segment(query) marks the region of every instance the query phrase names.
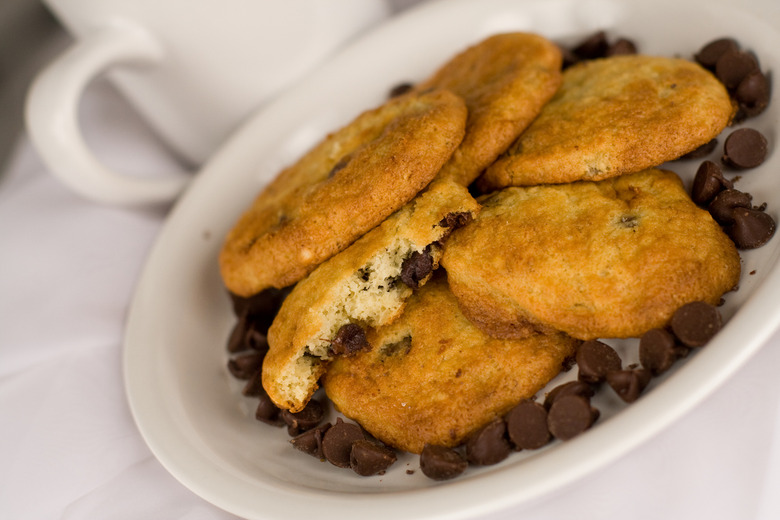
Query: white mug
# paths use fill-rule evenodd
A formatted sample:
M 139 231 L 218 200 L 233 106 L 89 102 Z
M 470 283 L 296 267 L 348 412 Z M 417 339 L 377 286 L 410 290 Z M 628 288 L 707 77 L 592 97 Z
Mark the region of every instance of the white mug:
M 79 194 L 99 202 L 123 205 L 136 205 L 171 201 L 179 195 L 192 176 L 186 174 L 156 178 L 127 176 L 104 165 L 87 146 L 78 126 L 77 107 L 86 85 L 104 72 L 168 146 L 193 165 L 200 165 L 249 114 L 315 66 L 347 40 L 389 14 L 385 0 L 43 0 L 75 38 L 75 43 L 40 72 L 29 89 L 26 105 L 26 122 L 30 138 L 49 169 Z

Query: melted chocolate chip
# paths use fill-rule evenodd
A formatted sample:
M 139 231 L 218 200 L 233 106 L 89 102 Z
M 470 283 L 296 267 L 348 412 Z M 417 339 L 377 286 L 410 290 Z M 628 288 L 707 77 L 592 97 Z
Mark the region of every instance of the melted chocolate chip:
M 426 444 L 423 449 L 420 455 L 420 467 L 423 474 L 432 479 L 439 481 L 448 480 L 456 477 L 463 473 L 468 467 L 468 461 L 454 449 L 441 446 Z
M 339 467 L 346 468 L 350 468 L 352 445 L 356 441 L 365 439 L 365 434 L 360 426 L 350 423 L 346 423 L 339 417 L 334 425 L 325 432 L 322 442 L 322 448 L 324 457 L 331 463 Z
M 384 473 L 397 459 L 396 454 L 390 449 L 365 439 L 354 441 L 352 445 L 350 456 L 350 466 L 355 473 L 362 476 L 370 476 Z
M 228 361 L 227 367 L 230 372 L 236 379 L 247 380 L 260 370 L 264 358 L 264 354 L 254 353 L 249 353 L 238 356 Z
M 578 395 L 588 399 L 594 395 L 594 390 L 590 385 L 582 381 L 574 380 L 559 385 L 554 388 L 545 396 L 544 407 L 548 410 L 557 399 L 567 395 Z
M 421 252 L 413 252 L 412 255 L 404 260 L 402 265 L 400 277 L 403 282 L 410 288 L 415 289 L 419 287 L 421 282 L 428 277 L 433 270 L 433 259 L 428 248 L 426 248 Z
M 547 411 L 544 406 L 536 402 L 529 400 L 524 400 L 509 411 L 505 417 L 507 428 L 507 432 L 510 440 L 518 450 L 527 449 L 537 449 L 542 447 L 547 444 L 550 439 L 550 435 L 547 424 Z
M 620 358 L 616 351 L 611 347 L 597 340 L 590 340 L 581 344 L 577 351 L 576 358 L 579 369 L 578 378 L 587 383 L 598 383 L 604 380 L 608 372 L 621 369 L 622 363 Z
M 639 343 L 639 356 L 640 362 L 644 368 L 648 370 L 654 375 L 659 375 L 667 370 L 680 358 L 687 354 L 687 350 L 685 348 L 678 346 L 673 335 L 668 330 L 657 328 L 648 331 L 641 336 Z
M 649 370 L 643 369 L 627 369 L 623 370 L 609 372 L 606 377 L 606 381 L 624 402 L 629 403 L 636 401 L 651 380 L 651 374 Z
M 568 440 L 580 434 L 590 428 L 600 415 L 597 409 L 591 407 L 589 400 L 584 397 L 576 395 L 566 395 L 556 400 L 551 407 L 548 413 L 548 428 L 551 434 L 556 438 L 562 440 Z
M 748 194 L 735 189 L 727 189 L 720 192 L 712 201 L 708 206 L 708 210 L 716 222 L 723 226 L 733 224 L 734 220 L 734 211 L 739 208 L 751 208 L 752 196 Z
M 694 57 L 695 61 L 707 69 L 714 70 L 718 60 L 723 54 L 729 51 L 739 51 L 739 44 L 732 38 L 720 38 L 707 43 Z
M 733 213 L 733 224 L 725 230 L 738 248 L 744 250 L 757 248 L 762 246 L 770 240 L 774 234 L 776 229 L 776 224 L 773 218 L 769 215 L 757 209 L 747 208 L 736 208 Z
M 325 432 L 332 426 L 330 422 L 326 424 L 310 429 L 296 436 L 290 440 L 290 443 L 297 449 L 320 459 L 324 459 L 322 447 L 322 440 Z
M 365 331 L 358 325 L 353 323 L 349 323 L 342 326 L 338 331 L 330 346 L 330 353 L 335 356 L 344 356 L 349 355 L 370 347 L 366 337 Z
M 471 464 L 478 465 L 493 465 L 505 459 L 513 449 L 506 437 L 506 425 L 502 418 L 496 418 L 480 430 L 467 441 L 466 446 L 466 455 L 467 459 Z
M 692 187 L 691 196 L 693 201 L 699 205 L 707 205 L 714 199 L 716 195 L 725 189 L 729 189 L 733 188 L 733 183 L 724 177 L 720 166 L 716 163 L 712 161 L 704 161 L 697 170 Z
M 763 134 L 756 130 L 751 128 L 741 128 L 731 133 L 726 139 L 724 146 L 724 154 L 722 158 L 723 162 L 730 166 L 740 169 L 746 169 L 756 167 L 763 163 L 767 155 L 768 149 L 768 143 L 766 138 Z
M 407 82 L 402 82 L 391 88 L 387 97 L 392 98 L 400 96 L 412 90 L 414 86 L 412 83 Z
M 312 398 L 300 412 L 293 413 L 288 410 L 281 410 L 281 419 L 288 425 L 288 433 L 292 436 L 296 436 L 317 426 L 322 420 L 324 416 L 324 408 L 321 402 Z
M 327 178 L 329 179 L 335 177 L 336 173 L 343 169 L 348 164 L 350 160 L 350 156 L 345 156 L 340 159 L 331 169 L 328 174 Z
M 719 311 L 713 306 L 705 302 L 698 301 L 685 304 L 674 313 L 670 322 L 671 330 L 680 342 L 689 347 L 700 347 L 704 345 L 717 334 L 723 324 Z
M 438 223 L 440 227 L 455 229 L 465 226 L 468 223 L 473 220 L 472 214 L 468 212 L 455 212 L 449 213 Z

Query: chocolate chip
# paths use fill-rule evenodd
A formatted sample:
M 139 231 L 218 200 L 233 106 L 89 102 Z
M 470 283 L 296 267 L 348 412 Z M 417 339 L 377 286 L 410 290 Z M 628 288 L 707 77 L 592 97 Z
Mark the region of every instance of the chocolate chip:
M 572 50 L 566 47 L 560 46 L 559 47 L 562 57 L 562 69 L 565 69 L 577 63 L 580 59 L 576 56 Z
M 388 95 L 389 98 L 397 97 L 402 95 L 412 90 L 413 88 L 413 84 L 408 82 L 402 82 L 391 88 Z
M 297 449 L 320 459 L 324 458 L 322 447 L 322 440 L 325 433 L 332 425 L 329 422 L 308 430 L 296 436 L 290 440 L 290 443 Z
M 342 170 L 349 162 L 351 158 L 350 156 L 345 156 L 340 159 L 331 169 L 328 174 L 327 178 L 329 179 L 334 177 L 338 171 Z
M 768 143 L 766 137 L 757 130 L 750 128 L 741 128 L 731 133 L 726 139 L 724 146 L 724 154 L 722 158 L 723 162 L 735 168 L 742 169 L 753 168 L 763 163 L 766 157 L 768 150 Z
M 566 395 L 556 400 L 552 405 L 548 413 L 548 428 L 551 434 L 556 438 L 562 440 L 568 440 L 580 434 L 589 428 L 596 421 L 599 416 L 599 411 L 591 406 L 589 400 L 584 397 L 576 395 Z
M 246 312 L 243 312 L 234 325 L 229 335 L 226 347 L 229 353 L 235 353 L 243 351 L 249 348 L 246 341 L 246 338 L 248 326 L 248 318 Z
M 605 56 L 632 55 L 637 53 L 637 45 L 632 41 L 625 38 L 620 38 L 609 45 L 605 53 Z
M 350 355 L 359 351 L 370 347 L 366 337 L 365 331 L 358 325 L 353 323 L 349 323 L 342 326 L 338 331 L 330 346 L 330 353 L 335 356 L 343 356 Z
M 621 369 L 622 365 L 621 359 L 617 353 L 613 348 L 606 344 L 596 340 L 590 340 L 581 344 L 577 351 L 576 358 L 579 369 L 578 378 L 587 383 L 597 383 L 602 382 L 608 372 Z
M 325 432 L 322 442 L 322 448 L 324 457 L 331 463 L 339 467 L 346 468 L 350 468 L 350 463 L 352 444 L 357 441 L 365 439 L 365 435 L 361 427 L 352 423 L 346 423 L 339 417 L 334 425 Z
M 420 455 L 420 468 L 424 475 L 431 479 L 439 481 L 448 480 L 456 477 L 463 473 L 467 468 L 468 464 L 467 460 L 454 449 L 442 446 L 426 444 L 423 449 Z
M 679 308 L 672 316 L 670 324 L 673 333 L 681 343 L 689 347 L 700 347 L 706 344 L 720 330 L 722 323 L 719 311 L 713 306 L 705 302 L 698 301 L 686 304 Z
M 447 214 L 439 223 L 440 227 L 455 229 L 459 228 L 464 226 L 474 219 L 473 218 L 472 214 L 468 212 L 453 212 Z
M 713 139 L 691 151 L 681 156 L 680 159 L 686 160 L 695 159 L 699 159 L 705 157 L 715 150 L 717 146 L 718 142 L 717 138 L 713 138 Z
M 312 398 L 300 412 L 295 413 L 285 410 L 281 410 L 281 418 L 288 426 L 288 433 L 292 436 L 296 436 L 303 432 L 311 429 L 317 426 L 322 420 L 324 416 L 324 408 L 321 402 Z
M 725 189 L 729 189 L 733 188 L 733 183 L 724 177 L 720 166 L 716 163 L 712 161 L 704 161 L 698 168 L 693 182 L 691 196 L 693 201 L 699 205 L 707 205 L 714 199 L 716 195 Z
M 292 286 L 281 289 L 273 288 L 269 288 L 249 297 L 241 297 L 229 292 L 232 303 L 234 312 L 236 316 L 240 316 L 245 313 L 250 317 L 267 316 L 271 317 L 270 323 L 278 311 L 283 301 L 292 289 Z
M 517 449 L 537 449 L 542 447 L 551 439 L 547 425 L 547 411 L 544 406 L 536 402 L 529 400 L 524 400 L 509 411 L 505 417 L 507 431 L 509 438 Z
M 505 459 L 513 449 L 506 437 L 506 425 L 503 419 L 497 417 L 480 430 L 467 441 L 466 446 L 466 458 L 471 464 L 478 465 L 493 465 Z
M 733 224 L 725 230 L 738 249 L 753 249 L 764 245 L 771 239 L 775 232 L 776 226 L 774 219 L 764 212 L 757 209 L 747 208 L 736 208 L 733 213 Z
M 587 60 L 605 57 L 608 47 L 608 42 L 604 31 L 598 31 L 588 37 L 572 49 L 573 54 L 582 60 Z
M 725 51 L 718 59 L 715 66 L 715 74 L 720 81 L 730 90 L 735 89 L 746 76 L 753 71 L 758 69 L 758 64 L 754 56 L 747 52 L 733 49 Z
M 249 397 L 256 397 L 260 395 L 264 391 L 262 385 L 262 371 L 258 370 L 246 383 L 242 390 L 242 395 Z
M 433 260 L 427 247 L 421 252 L 413 252 L 412 255 L 404 260 L 402 265 L 400 277 L 403 282 L 409 287 L 413 289 L 418 288 L 421 281 L 428 277 L 433 270 Z
M 229 360 L 227 366 L 231 374 L 237 379 L 246 380 L 250 379 L 254 374 L 260 370 L 264 357 L 262 354 L 256 353 L 247 354 L 241 355 Z
M 574 380 L 559 385 L 552 389 L 545 397 L 544 406 L 548 411 L 551 406 L 557 399 L 566 395 L 577 395 L 590 399 L 594 394 L 594 390 L 590 385 L 582 381 Z
M 629 369 L 609 372 L 606 377 L 606 381 L 624 402 L 631 403 L 637 400 L 650 381 L 651 377 L 650 370 L 641 369 Z
M 720 38 L 707 43 L 694 57 L 695 61 L 707 69 L 714 70 L 718 60 L 723 54 L 729 51 L 739 51 L 739 44 L 732 38 Z
M 280 417 L 281 410 L 276 406 L 261 385 L 260 391 L 256 397 L 257 397 L 259 401 L 255 413 L 255 417 L 257 420 L 271 425 L 278 426 L 284 424 Z
M 751 208 L 752 196 L 748 194 L 735 189 L 726 189 L 719 193 L 708 206 L 708 210 L 712 216 L 714 220 L 723 226 L 733 224 L 734 220 L 734 211 L 738 208 Z
M 397 459 L 396 454 L 390 449 L 365 439 L 355 441 L 352 445 L 350 456 L 350 466 L 355 473 L 362 476 L 370 476 L 384 473 Z
M 751 72 L 740 82 L 735 91 L 734 96 L 740 107 L 747 115 L 751 117 L 757 115 L 763 111 L 769 103 L 770 95 L 770 88 L 767 76 L 757 69 Z
M 654 375 L 659 375 L 667 370 L 680 358 L 687 354 L 687 350 L 683 347 L 678 346 L 673 335 L 665 329 L 656 328 L 648 331 L 642 335 L 639 341 L 639 357 L 641 365 L 648 370 Z

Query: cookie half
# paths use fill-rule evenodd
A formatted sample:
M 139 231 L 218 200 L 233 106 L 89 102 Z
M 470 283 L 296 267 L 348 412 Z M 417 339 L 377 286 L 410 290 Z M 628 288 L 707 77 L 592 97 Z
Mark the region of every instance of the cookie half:
M 717 305 L 722 295 L 737 286 L 740 275 L 740 257 L 733 243 L 706 211 L 699 208 L 689 198 L 679 177 L 672 172 L 653 169 L 602 181 L 505 189 L 480 200 L 484 207 L 475 221 L 449 238 L 442 262 L 449 275 L 449 283 L 465 314 L 483 329 L 499 337 L 521 337 L 539 330 L 558 329 L 580 339 L 638 337 L 651 328 L 664 327 L 675 310 L 688 302 L 700 300 Z
M 446 277 L 437 274 L 436 278 L 411 297 L 401 317 L 390 325 L 369 332 L 368 337 L 374 348 L 351 357 L 335 360 L 326 373 L 323 384 L 327 394 L 340 412 L 358 422 L 370 433 L 384 442 L 402 450 L 419 453 L 426 443 L 445 446 L 456 446 L 493 419 L 501 416 L 523 399 L 530 398 L 559 373 L 565 360 L 574 354 L 578 342 L 560 333 L 539 334 L 520 340 L 503 340 L 490 337 L 467 320 L 447 286 Z
M 561 87 L 534 122 L 480 178 L 479 185 L 486 192 L 508 186 L 526 186 L 549 183 L 563 183 L 581 180 L 599 180 L 653 167 L 683 155 L 714 139 L 730 122 L 734 109 L 726 89 L 712 74 L 693 62 L 682 59 L 636 55 L 627 55 L 582 62 L 565 70 Z
M 297 282 L 323 261 L 342 250 L 410 200 L 430 182 L 463 138 L 467 112 L 463 100 L 450 92 L 438 90 L 420 94 L 409 94 L 389 101 L 379 108 L 363 113 L 345 127 L 328 136 L 293 165 L 284 170 L 263 190 L 229 233 L 220 255 L 221 275 L 228 290 L 239 296 L 251 296 L 269 287 L 282 288 Z
M 445 64 L 431 77 L 420 84 L 416 89 L 423 91 L 432 88 L 442 88 L 452 91 L 464 99 L 469 112 L 464 139 L 439 174 L 439 178 L 448 178 L 467 186 L 508 147 L 533 120 L 558 88 L 561 82 L 562 57 L 558 46 L 541 36 L 527 33 L 508 33 L 492 36 L 464 50 Z
M 285 300 L 268 333 L 269 351 L 265 358 L 262 371 L 263 386 L 277 406 L 294 411 L 301 410 L 317 388 L 319 379 L 332 359 L 368 347 L 365 338 L 366 329 L 389 323 L 401 313 L 405 301 L 416 288 L 424 284 L 438 265 L 442 250 L 441 242 L 458 226 L 473 219 L 480 207 L 463 186 L 448 181 L 435 181 L 420 195 L 344 251 L 322 264 L 308 276 L 298 283 Z

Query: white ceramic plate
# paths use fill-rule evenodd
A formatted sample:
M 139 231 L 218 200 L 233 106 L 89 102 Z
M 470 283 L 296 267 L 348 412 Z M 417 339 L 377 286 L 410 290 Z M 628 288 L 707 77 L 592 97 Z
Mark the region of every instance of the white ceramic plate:
M 560 42 L 571 43 L 599 29 L 634 39 L 643 53 L 690 56 L 709 40 L 725 35 L 735 35 L 744 47 L 757 52 L 764 70 L 780 71 L 780 17 L 775 7 L 758 16 L 716 2 L 575 0 L 444 0 L 423 5 L 392 20 L 362 38 L 246 124 L 202 171 L 172 212 L 150 256 L 133 301 L 127 328 L 124 361 L 128 399 L 141 433 L 162 464 L 187 487 L 219 507 L 246 518 L 436 518 L 470 518 L 518 504 L 574 480 L 620 456 L 675 420 L 718 386 L 764 343 L 780 319 L 774 296 L 780 288 L 780 272 L 775 267 L 780 250 L 780 237 L 760 249 L 743 253 L 743 277 L 739 291 L 729 294 L 722 312 L 728 323 L 715 340 L 654 382 L 639 401 L 628 407 L 604 391 L 594 401 L 603 416 L 592 429 L 568 443 L 553 443 L 542 451 L 517 453 L 492 468 L 469 469 L 463 477 L 439 484 L 421 475 L 416 456 L 405 455 L 383 476 L 365 478 L 316 460 L 289 447 L 286 432 L 253 420 L 254 401 L 243 397 L 225 369 L 225 341 L 233 322 L 228 299 L 219 279 L 217 257 L 222 238 L 259 189 L 281 168 L 334 128 L 383 101 L 390 88 L 400 82 L 421 80 L 458 50 L 493 33 L 512 30 L 535 31 Z M 771 155 L 762 167 L 745 173 L 737 187 L 754 195 L 754 202 L 769 202 L 769 213 L 778 220 L 780 156 L 776 151 L 780 105 L 775 87 L 774 104 L 763 114 L 745 124 L 761 130 L 770 140 Z M 670 167 L 690 181 L 699 161 L 673 163 Z M 628 341 L 614 343 L 628 364 L 636 357 L 636 345 Z M 560 376 L 552 385 L 575 376 L 571 373 Z

